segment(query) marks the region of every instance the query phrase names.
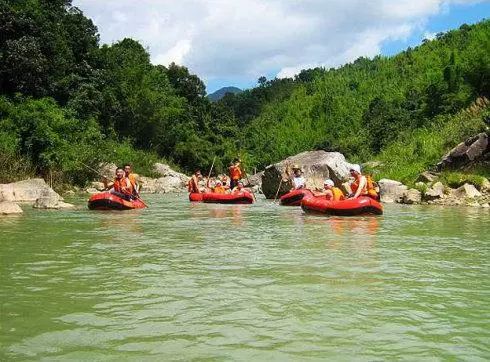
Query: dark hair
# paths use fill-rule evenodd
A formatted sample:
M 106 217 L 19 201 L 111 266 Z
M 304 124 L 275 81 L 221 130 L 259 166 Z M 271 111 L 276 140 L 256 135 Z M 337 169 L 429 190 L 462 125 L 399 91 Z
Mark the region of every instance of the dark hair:
M 124 164 L 123 167 L 124 168 L 127 166 L 132 167 L 131 164 L 127 163 L 128 164 Z
M 240 159 L 239 158 L 235 158 L 234 160 L 233 158 L 233 163 L 240 162 Z
M 194 173 L 201 172 L 201 169 L 195 169 Z
M 117 167 L 116 169 L 116 173 L 119 169 L 120 170 L 124 171 L 124 168 L 122 167 Z

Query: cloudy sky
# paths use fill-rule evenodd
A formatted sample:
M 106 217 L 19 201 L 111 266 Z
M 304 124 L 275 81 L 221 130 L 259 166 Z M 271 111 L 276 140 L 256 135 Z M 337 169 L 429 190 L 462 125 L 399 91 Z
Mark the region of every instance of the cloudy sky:
M 264 75 L 268 78 L 292 76 L 302 69 L 318 66 L 338 66 L 362 56 L 371 57 L 378 54 L 391 55 L 409 46 L 419 45 L 422 39 L 433 37 L 437 32 L 459 27 L 463 23 L 473 23 L 490 16 L 490 0 L 104 0 L 74 0 L 73 4 L 81 9 L 98 27 L 102 42 L 109 44 L 128 36 L 141 41 L 149 50 L 153 63 L 166 65 L 173 61 L 186 66 L 206 82 L 209 93 L 223 86 L 234 85 L 242 88 L 253 87 L 260 76 Z

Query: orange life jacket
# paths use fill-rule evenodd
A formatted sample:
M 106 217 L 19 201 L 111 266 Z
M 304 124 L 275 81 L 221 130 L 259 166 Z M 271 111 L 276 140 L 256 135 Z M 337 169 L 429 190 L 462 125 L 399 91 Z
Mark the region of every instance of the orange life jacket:
M 229 169 L 229 174 L 231 179 L 237 181 L 235 180 L 240 180 L 242 176 L 242 172 L 239 166 L 230 166 Z
M 332 187 L 331 191 L 332 191 L 333 196 L 332 201 L 339 201 L 344 199 L 345 198 L 343 193 L 342 190 L 336 187 Z
M 213 192 L 216 193 L 220 194 L 224 194 L 226 193 L 226 189 L 222 186 L 217 186 L 213 188 Z
M 127 176 L 131 183 L 132 183 L 133 187 L 135 187 L 137 183 L 135 174 L 131 173 Z
M 361 191 L 360 195 L 367 195 L 371 197 L 377 199 L 378 195 L 375 189 L 373 180 L 372 180 L 371 176 L 367 175 L 366 178 L 366 184 L 362 191 Z M 351 185 L 351 189 L 353 193 L 357 193 L 356 192 L 359 186 L 362 175 L 359 175 L 356 179 Z
M 132 195 L 134 191 L 134 187 L 129 178 L 125 177 L 124 177 L 120 179 L 115 178 L 114 181 L 113 185 L 114 191 L 127 195 Z
M 354 182 L 351 185 L 351 189 L 353 193 L 356 193 L 358 189 L 360 182 L 360 180 L 362 176 L 360 173 L 356 178 Z M 361 192 L 360 195 L 367 195 L 367 182 L 366 185 Z
M 377 193 L 375 188 L 375 184 L 371 176 L 370 175 L 366 175 L 367 185 L 367 192 L 370 197 L 377 199 L 378 197 L 378 193 Z

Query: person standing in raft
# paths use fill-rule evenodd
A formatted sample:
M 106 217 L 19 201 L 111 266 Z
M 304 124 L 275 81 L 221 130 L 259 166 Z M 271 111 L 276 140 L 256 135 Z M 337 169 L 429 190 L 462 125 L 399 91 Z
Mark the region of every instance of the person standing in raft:
M 201 193 L 201 191 L 199 187 L 199 182 L 202 178 L 202 175 L 200 169 L 197 169 L 191 178 L 188 183 L 188 191 L 191 193 Z
M 350 185 L 352 193 L 349 198 L 357 198 L 360 196 L 368 196 L 376 200 L 379 198 L 374 186 L 374 184 L 371 177 L 367 177 L 361 174 L 361 169 L 359 165 L 356 164 L 351 166 L 350 171 L 351 176 L 355 179 Z
M 136 194 L 139 194 L 140 188 L 140 186 L 138 182 L 139 175 L 136 174 L 132 172 L 132 166 L 129 164 L 125 164 L 123 167 L 125 174 L 125 176 L 129 179 L 132 184 Z
M 237 158 L 236 158 L 230 166 L 228 170 L 229 170 L 230 184 L 230 189 L 233 190 L 237 185 L 244 175 L 244 173 L 241 168 L 240 163 L 241 165 L 241 160 Z
M 292 168 L 293 174 L 291 175 L 290 171 L 290 167 L 289 162 L 286 166 L 286 173 L 287 175 L 291 180 L 293 187 L 290 191 L 307 188 L 306 187 L 306 182 L 304 176 L 303 178 L 303 173 L 299 165 L 295 164 Z
M 134 200 L 134 189 L 133 185 L 129 179 L 129 178 L 125 176 L 124 168 L 117 168 L 115 173 L 116 177 L 114 179 L 112 183 L 109 183 L 106 177 L 103 178 L 103 181 L 105 189 L 110 189 L 109 191 L 113 194 L 123 198 L 129 201 Z
M 344 194 L 340 188 L 334 186 L 334 182 L 330 179 L 328 179 L 324 181 L 324 192 L 321 193 L 314 196 L 325 196 L 326 199 L 332 201 L 337 201 L 344 200 L 345 198 Z

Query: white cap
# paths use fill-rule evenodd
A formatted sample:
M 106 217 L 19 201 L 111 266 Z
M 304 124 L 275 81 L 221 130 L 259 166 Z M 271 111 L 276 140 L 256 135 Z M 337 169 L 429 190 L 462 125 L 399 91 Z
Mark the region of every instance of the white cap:
M 222 184 L 222 181 L 218 179 L 215 181 L 215 184 Z
M 351 165 L 350 170 L 353 170 L 357 172 L 357 173 L 361 173 L 361 170 L 360 165 L 356 164 L 352 164 L 354 165 Z
M 327 185 L 332 187 L 334 186 L 334 182 L 330 179 L 326 179 L 324 182 L 324 185 Z

